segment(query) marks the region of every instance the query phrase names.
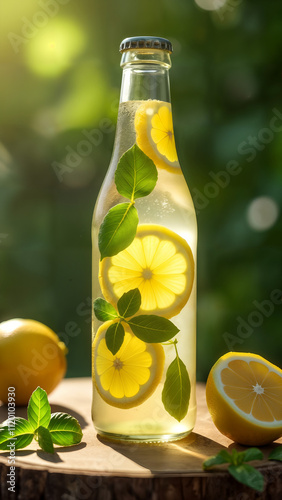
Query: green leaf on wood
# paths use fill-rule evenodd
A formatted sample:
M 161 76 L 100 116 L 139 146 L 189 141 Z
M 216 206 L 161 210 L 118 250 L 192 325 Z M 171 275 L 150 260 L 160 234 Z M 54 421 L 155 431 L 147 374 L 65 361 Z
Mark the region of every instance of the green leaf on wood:
M 162 401 L 167 412 L 176 419 L 180 421 L 184 418 L 188 410 L 191 388 L 189 376 L 186 368 L 181 359 L 177 356 L 175 360 L 169 365 L 166 375 L 164 386 L 162 393 Z
M 13 449 L 13 445 L 15 445 L 15 450 L 19 449 L 24 448 L 29 445 L 32 441 L 34 436 L 34 430 L 30 422 L 23 418 L 19 417 L 15 417 L 14 419 L 10 419 L 9 425 L 5 425 L 0 428 L 0 449 L 5 451 L 9 451 Z
M 49 422 L 51 417 L 51 410 L 46 391 L 41 388 L 42 387 L 38 387 L 31 395 L 28 405 L 27 411 L 28 419 L 34 430 L 38 428 L 39 426 L 48 427 Z
M 214 466 L 223 464 L 224 463 L 231 463 L 231 455 L 225 450 L 221 450 L 217 455 L 210 457 L 204 461 L 202 465 L 204 470 L 205 470 Z
M 282 446 L 279 446 L 272 450 L 268 458 L 269 460 L 273 460 L 282 461 Z
M 123 294 L 122 296 L 118 301 L 117 305 L 119 314 L 123 317 L 126 318 L 132 316 L 137 313 L 141 305 L 141 296 L 140 292 L 138 288 L 135 288 Z
M 108 348 L 114 356 L 117 353 L 121 346 L 123 342 L 125 333 L 122 324 L 118 322 L 117 322 L 113 324 L 107 329 L 105 336 L 106 344 Z
M 152 343 L 166 342 L 176 335 L 180 331 L 171 321 L 166 318 L 155 315 L 139 315 L 134 317 L 127 321 L 132 331 L 137 337 L 145 342 Z
M 37 437 L 39 446 L 46 452 L 50 453 L 54 453 L 54 448 L 52 438 L 50 431 L 46 428 L 42 426 L 39 426 L 37 430 Z
M 249 448 L 245 451 L 241 452 L 238 453 L 243 455 L 243 462 L 246 462 L 256 460 L 261 460 L 263 459 L 263 455 L 262 451 L 257 448 L 251 447 L 253 448 Z
M 132 203 L 121 203 L 111 208 L 105 217 L 100 227 L 98 238 L 99 249 L 101 256 L 101 260 L 106 257 L 115 255 L 129 246 L 135 237 L 138 223 L 138 214 L 136 209 Z
M 94 302 L 94 313 L 98 320 L 103 321 L 112 320 L 118 318 L 118 314 L 115 308 L 108 302 L 105 299 L 101 298 L 97 298 Z
M 53 443 L 63 446 L 68 446 L 77 444 L 81 442 L 82 436 L 82 431 L 80 426 L 77 420 L 72 416 L 66 413 L 57 412 L 51 415 L 51 419 L 49 423 L 48 429 L 51 434 L 52 439 Z
M 127 151 L 126 151 L 120 159 L 115 174 L 115 182 L 118 192 L 123 196 L 131 200 L 132 201 L 138 198 L 146 196 L 150 194 L 154 188 L 156 184 L 158 176 L 157 169 L 153 161 L 135 144 Z
M 264 488 L 264 478 L 262 474 L 255 468 L 248 464 L 242 464 L 240 465 L 230 465 L 228 468 L 229 473 L 239 482 L 252 488 L 257 491 L 262 492 Z

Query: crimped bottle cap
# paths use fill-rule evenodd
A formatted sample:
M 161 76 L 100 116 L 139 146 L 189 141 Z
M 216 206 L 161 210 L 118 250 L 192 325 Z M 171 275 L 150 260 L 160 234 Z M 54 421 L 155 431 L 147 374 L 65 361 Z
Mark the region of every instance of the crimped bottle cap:
M 172 44 L 169 40 L 160 37 L 144 36 L 138 36 L 126 38 L 121 42 L 119 50 L 120 52 L 124 52 L 131 49 L 158 49 L 170 52 L 171 54 L 173 50 Z

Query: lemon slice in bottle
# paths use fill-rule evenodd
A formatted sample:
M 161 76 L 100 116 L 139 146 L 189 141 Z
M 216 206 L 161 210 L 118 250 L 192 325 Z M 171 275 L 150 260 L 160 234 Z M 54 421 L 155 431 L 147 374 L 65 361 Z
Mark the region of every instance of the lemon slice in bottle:
M 249 353 L 231 352 L 221 357 L 212 368 L 208 377 L 206 388 L 207 403 L 214 422 L 219 431 L 231 439 L 241 444 L 258 446 L 266 444 L 282 436 L 282 370 L 259 355 Z
M 118 352 L 114 356 L 107 347 L 105 337 L 106 331 L 113 322 L 109 321 L 103 324 L 98 330 L 93 343 L 92 352 L 92 367 L 95 384 L 100 395 L 107 404 L 123 409 L 128 409 L 139 405 L 152 395 L 160 381 L 162 376 L 164 364 L 164 351 L 162 345 L 151 343 L 145 343 L 132 334 L 128 327 L 125 327 L 125 335 L 123 343 Z
M 154 314 L 169 318 L 179 313 L 189 299 L 194 281 L 194 261 L 191 249 L 187 242 L 176 233 L 161 225 L 145 224 L 138 226 L 136 236 L 132 243 L 124 250 L 112 257 L 105 258 L 100 262 L 99 277 L 100 285 L 105 298 L 115 306 L 122 295 L 132 289 L 138 288 L 141 294 L 141 307 L 138 314 Z
M 154 100 L 148 100 L 141 104 L 138 108 L 135 115 L 135 121 L 136 141 L 138 145 L 143 152 L 152 159 L 157 167 L 162 168 L 175 173 L 181 173 L 176 151 L 174 134 L 171 107 L 170 103 Z

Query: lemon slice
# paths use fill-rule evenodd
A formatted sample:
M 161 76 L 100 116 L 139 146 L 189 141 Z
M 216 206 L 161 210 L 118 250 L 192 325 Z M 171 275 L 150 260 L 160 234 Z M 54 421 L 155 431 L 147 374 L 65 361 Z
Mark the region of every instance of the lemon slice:
M 131 245 L 113 257 L 104 258 L 100 264 L 99 279 L 102 291 L 106 300 L 116 306 L 118 299 L 126 292 L 137 287 L 141 294 L 141 306 L 139 313 L 154 314 L 169 318 L 179 313 L 188 300 L 192 289 L 194 277 L 194 259 L 188 243 L 176 233 L 160 225 L 145 225 L 138 225 L 136 236 Z
M 138 108 L 135 115 L 135 121 L 136 141 L 138 145 L 143 152 L 152 159 L 157 167 L 162 168 L 175 173 L 181 173 L 176 151 L 172 118 L 171 104 L 166 102 L 154 100 L 148 100 L 141 104 Z
M 114 356 L 107 347 L 105 339 L 106 330 L 114 322 L 108 321 L 101 326 L 98 330 L 93 345 L 92 352 L 93 374 L 96 386 L 99 393 L 105 402 L 113 406 L 126 409 L 134 407 L 139 405 L 147 399 L 154 392 L 162 377 L 164 362 L 164 352 L 163 348 L 160 344 L 146 343 L 139 339 L 126 328 L 123 344 L 117 353 Z
M 225 435 L 231 439 L 245 445 L 253 445 L 258 446 L 266 444 L 282 436 L 282 370 L 257 354 L 235 353 L 230 352 L 220 358 L 212 368 L 207 381 L 206 391 L 207 403 L 216 427 Z

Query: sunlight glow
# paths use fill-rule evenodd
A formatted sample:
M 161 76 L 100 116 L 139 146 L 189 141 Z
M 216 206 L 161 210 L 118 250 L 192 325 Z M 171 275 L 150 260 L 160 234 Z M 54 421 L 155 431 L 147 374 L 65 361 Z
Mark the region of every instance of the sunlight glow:
M 32 71 L 44 77 L 55 77 L 61 74 L 73 64 L 73 60 L 80 54 L 85 45 L 85 37 L 81 28 L 74 22 L 68 19 L 57 18 L 49 21 L 48 25 L 40 30 L 26 45 L 25 50 L 26 61 Z

